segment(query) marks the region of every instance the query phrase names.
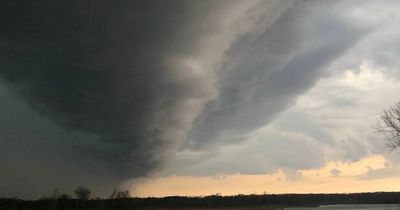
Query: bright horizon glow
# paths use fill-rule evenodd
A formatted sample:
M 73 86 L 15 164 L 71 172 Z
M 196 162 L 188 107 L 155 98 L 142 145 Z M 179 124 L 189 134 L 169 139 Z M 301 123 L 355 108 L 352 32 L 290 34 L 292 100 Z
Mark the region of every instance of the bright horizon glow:
M 382 156 L 374 155 L 352 163 L 336 162 L 330 162 L 324 167 L 319 169 L 303 170 L 298 172 L 295 177 L 289 177 L 284 171 L 280 170 L 271 174 L 247 175 L 235 174 L 198 177 L 190 176 L 171 176 L 144 180 L 130 190 L 138 197 L 149 197 L 180 196 L 204 196 L 217 194 L 226 195 L 249 194 L 273 194 L 296 193 L 346 193 L 365 192 L 388 191 L 400 191 L 400 174 L 388 177 L 369 179 L 367 177 L 368 173 L 377 170 L 383 169 L 387 161 Z M 335 169 L 341 173 L 339 174 L 332 173 Z M 395 169 L 400 172 L 400 167 Z

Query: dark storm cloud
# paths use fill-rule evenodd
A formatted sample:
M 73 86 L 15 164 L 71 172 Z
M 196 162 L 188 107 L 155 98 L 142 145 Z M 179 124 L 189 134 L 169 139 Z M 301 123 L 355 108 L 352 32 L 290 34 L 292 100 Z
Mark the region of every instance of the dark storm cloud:
M 147 175 L 164 165 L 187 137 L 188 143 L 179 148 L 190 151 L 178 165 L 177 171 L 185 171 L 189 174 L 232 173 L 255 173 L 275 170 L 280 167 L 299 169 L 318 167 L 324 163 L 322 152 L 310 141 L 280 138 L 262 140 L 254 146 L 267 149 L 254 151 L 250 148 L 243 151 L 240 145 L 231 153 L 224 157 L 224 148 L 213 146 L 244 141 L 249 133 L 267 124 L 296 101 L 296 97 L 306 92 L 323 76 L 328 65 L 369 32 L 367 27 L 354 20 L 353 15 L 344 12 L 348 5 L 310 1 L 178 1 L 108 1 L 104 0 L 64 1 L 25 1 L 5 0 L 0 3 L 0 102 L 0 163 L 11 169 L 0 175 L 0 188 L 17 193 L 23 190 L 29 197 L 48 189 L 58 187 L 66 189 L 80 185 L 98 186 L 98 190 L 104 192 L 126 179 Z M 191 151 L 205 148 L 213 148 L 193 157 Z M 282 156 L 280 150 L 286 150 L 296 157 Z M 197 162 L 202 162 L 199 169 L 194 168 Z M 22 168 L 31 176 L 27 180 Z M 246 159 L 246 152 L 255 154 Z M 315 160 L 306 162 L 299 157 Z M 258 164 L 262 158 L 269 160 Z
M 85 155 L 87 149 L 93 147 L 93 143 L 98 144 L 98 136 L 89 133 L 75 132 L 70 132 L 55 124 L 46 117 L 41 116 L 37 113 L 33 112 L 16 92 L 2 85 L 0 85 L 0 99 L 1 97 L 0 110 L 1 115 L 0 122 L 0 164 L 2 168 L 0 175 L 0 196 L 11 196 L 34 197 L 43 195 L 51 192 L 56 188 L 65 192 L 72 192 L 73 188 L 79 185 L 90 185 L 93 190 L 97 193 L 107 192 L 116 186 L 118 180 L 110 172 L 106 170 L 102 162 L 93 157 Z
M 48 124 L 38 125 L 33 121 L 19 123 L 24 126 L 29 125 L 36 129 L 8 127 L 2 126 L 1 133 L 9 132 L 8 137 L 1 137 L 2 145 L 5 150 L 9 149 L 6 141 L 16 137 L 15 147 L 22 147 L 22 151 L 15 148 L 16 155 L 9 154 L 8 164 L 15 164 L 25 149 L 32 149 L 32 155 L 27 155 L 26 159 L 32 156 L 36 157 L 39 148 L 32 146 L 32 142 L 38 141 L 40 145 L 58 145 L 54 147 L 62 151 L 76 155 L 76 161 L 70 160 L 81 168 L 88 168 L 87 173 L 98 162 L 104 165 L 108 173 L 115 177 L 125 178 L 145 175 L 160 165 L 168 148 L 180 137 L 175 135 L 181 130 L 182 122 L 178 108 L 184 106 L 187 100 L 204 97 L 208 94 L 196 80 L 179 80 L 174 77 L 169 58 L 175 57 L 195 55 L 201 35 L 211 33 L 217 28 L 216 21 L 212 21 L 212 11 L 218 9 L 223 3 L 176 1 L 170 1 L 163 3 L 152 1 L 18 1 L 0 2 L 0 81 L 9 87 L 8 92 L 16 91 L 29 106 L 29 110 L 33 110 L 49 120 Z M 27 170 L 60 170 L 55 164 L 67 164 L 55 158 L 40 169 L 29 166 L 29 160 L 18 167 L 27 167 Z M 18 114 L 19 109 L 11 109 L 14 119 L 23 114 Z M 66 137 L 64 132 L 74 133 L 75 137 Z M 51 136 L 57 129 L 61 129 L 60 134 Z M 3 102 L 9 100 L 6 96 L 1 95 Z M 16 134 L 21 132 L 28 133 L 20 137 Z M 48 153 L 49 158 L 55 156 L 52 151 Z M 85 163 L 89 158 L 94 164 Z

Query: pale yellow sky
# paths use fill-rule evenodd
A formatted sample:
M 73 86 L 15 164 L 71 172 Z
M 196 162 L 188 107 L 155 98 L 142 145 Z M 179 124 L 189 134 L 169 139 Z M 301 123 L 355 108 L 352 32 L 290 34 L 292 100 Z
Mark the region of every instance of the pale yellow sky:
M 272 174 L 246 175 L 237 174 L 231 175 L 205 176 L 198 177 L 190 176 L 171 176 L 159 178 L 152 178 L 139 182 L 136 186 L 132 187 L 132 191 L 135 196 L 145 197 L 148 196 L 165 196 L 178 195 L 201 196 L 219 193 L 223 195 L 275 193 L 325 193 L 348 192 L 387 191 L 400 191 L 400 173 L 394 173 L 393 176 L 387 175 L 381 178 L 377 177 L 367 177 L 372 172 L 378 170 L 388 170 L 393 167 L 382 155 L 373 155 L 355 162 L 349 162 L 347 163 L 338 161 L 332 162 L 328 162 L 326 166 L 319 169 L 303 170 L 289 177 L 282 169 Z

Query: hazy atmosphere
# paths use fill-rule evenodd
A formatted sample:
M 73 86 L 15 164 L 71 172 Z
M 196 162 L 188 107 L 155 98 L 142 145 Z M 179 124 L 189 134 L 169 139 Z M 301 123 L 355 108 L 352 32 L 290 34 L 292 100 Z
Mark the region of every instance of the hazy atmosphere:
M 207 0 L 132 1 L 128 0 L 108 1 L 104 0 L 30 1 L 2 0 L 0 4 L 0 197 L 16 197 L 35 199 L 54 190 L 70 193 L 78 186 L 89 186 L 95 196 L 106 196 L 116 188 L 130 191 L 133 196 L 206 195 L 220 193 L 224 195 L 262 193 L 298 193 L 400 191 L 400 152 L 386 149 L 384 139 L 375 130 L 383 110 L 400 99 L 400 1 L 373 1 Z

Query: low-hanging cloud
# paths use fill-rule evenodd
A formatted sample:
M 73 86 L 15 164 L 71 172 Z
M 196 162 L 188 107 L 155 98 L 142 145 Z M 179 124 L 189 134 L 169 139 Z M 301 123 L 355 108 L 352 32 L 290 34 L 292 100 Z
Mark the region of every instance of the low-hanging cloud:
M 126 179 L 145 176 L 164 166 L 177 150 L 201 151 L 200 159 L 207 159 L 208 153 L 201 153 L 204 148 L 244 141 L 249 133 L 268 123 L 296 101 L 296 97 L 306 92 L 323 76 L 328 65 L 369 33 L 369 24 L 359 24 L 350 13 L 336 14 L 347 5 L 307 1 L 187 1 L 175 0 L 166 2 L 154 1 L 60 1 L 23 2 L 7 0 L 0 3 L 0 98 L 5 102 L 0 105 L 1 120 L 0 137 L 1 147 L 0 162 L 10 168 L 9 172 L 0 174 L 0 187 L 12 193 L 25 192 L 24 196 L 36 196 L 40 193 L 57 187 L 69 190 L 77 185 L 87 184 L 103 193 Z M 268 159 L 262 169 L 270 172 L 281 166 L 298 169 L 317 167 L 323 164 L 322 152 L 309 141 L 300 152 L 322 157 L 318 160 L 302 167 L 303 161 L 293 161 L 272 152 L 266 155 Z M 261 171 L 242 163 L 244 170 L 236 169 L 236 162 L 224 171 L 217 159 L 210 163 L 204 163 L 204 170 L 196 174 L 249 172 L 256 173 Z M 265 147 L 284 146 L 292 141 L 302 146 L 303 142 L 292 139 L 282 142 L 278 138 L 254 143 Z M 26 182 L 23 189 L 16 183 L 24 178 L 21 168 L 29 172 L 34 183 Z M 254 158 L 263 157 L 262 152 L 254 152 Z M 228 162 L 233 164 L 235 157 L 227 157 Z M 202 162 L 194 157 L 191 163 Z M 49 174 L 53 177 L 47 180 L 42 179 Z
M 215 97 L 215 72 L 223 58 L 223 53 L 238 34 L 249 30 L 248 24 L 238 27 L 241 19 L 252 19 L 245 13 L 259 1 L 238 2 L 186 1 L 170 1 L 166 3 L 155 1 L 49 1 L 31 2 L 1 1 L 0 30 L 0 74 L 3 100 L 2 119 L 1 136 L 2 147 L 10 152 L 1 153 L 2 163 L 11 166 L 8 172 L 0 175 L 2 189 L 7 189 L 6 195 L 18 194 L 18 190 L 25 192 L 24 196 L 38 196 L 39 190 L 37 185 L 41 185 L 40 191 L 58 188 L 71 190 L 71 185 L 84 184 L 96 186 L 105 181 L 102 191 L 128 178 L 144 176 L 161 167 L 184 139 L 193 119 L 197 116 L 207 101 Z M 25 183 L 23 191 L 18 185 L 24 177 L 20 175 L 22 168 L 32 175 L 30 179 L 34 184 Z M 78 172 L 74 175 L 58 173 L 65 170 Z M 42 180 L 47 175 L 52 176 L 51 181 Z

